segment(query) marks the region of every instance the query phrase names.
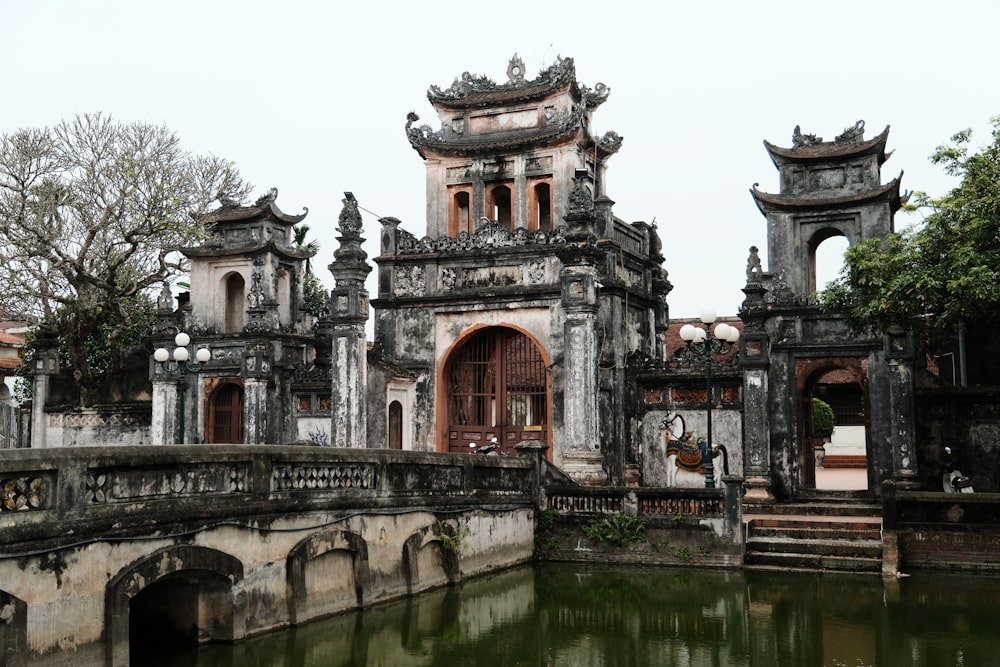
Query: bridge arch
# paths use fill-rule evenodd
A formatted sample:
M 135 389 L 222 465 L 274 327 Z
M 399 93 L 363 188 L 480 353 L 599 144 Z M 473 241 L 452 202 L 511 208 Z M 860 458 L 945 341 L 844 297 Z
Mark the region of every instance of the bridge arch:
M 234 602 L 233 588 L 244 576 L 243 564 L 239 559 L 218 550 L 193 545 L 176 545 L 159 549 L 127 566 L 107 583 L 105 599 L 105 630 L 112 665 L 128 665 L 131 639 L 143 629 L 153 626 L 169 635 L 172 640 L 179 638 L 198 643 L 215 640 L 231 641 L 243 638 L 238 629 L 244 625 L 233 618 L 239 611 Z
M 460 572 L 457 552 L 453 549 L 445 549 L 442 530 L 455 537 L 458 533 L 458 525 L 452 522 L 436 522 L 426 526 L 410 535 L 403 544 L 402 560 L 408 594 L 412 595 L 416 591 L 425 589 L 434 584 L 440 585 L 457 582 L 460 578 Z M 438 582 L 428 582 L 423 580 L 433 577 L 435 569 L 440 569 L 442 579 Z
M 0 665 L 15 667 L 26 664 L 24 660 L 28 650 L 27 641 L 27 605 L 25 601 L 0 589 L 0 647 L 4 648 L 0 658 Z
M 287 595 L 290 621 L 293 625 L 356 607 L 364 607 L 364 596 L 370 580 L 367 543 L 361 535 L 350 531 L 338 530 L 327 530 L 310 536 L 302 540 L 292 548 L 286 560 Z

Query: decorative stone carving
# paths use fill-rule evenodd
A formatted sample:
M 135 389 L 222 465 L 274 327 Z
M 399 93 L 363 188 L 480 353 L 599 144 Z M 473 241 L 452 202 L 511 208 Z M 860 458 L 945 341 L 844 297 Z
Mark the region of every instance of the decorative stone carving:
M 425 276 L 424 268 L 420 266 L 395 266 L 394 291 L 397 296 L 422 296 L 426 293 Z
M 800 129 L 800 125 L 796 125 L 793 131 L 792 142 L 794 147 L 798 148 L 818 145 L 822 143 L 823 141 L 822 137 L 819 137 L 814 134 L 803 134 Z
M 273 491 L 302 490 L 368 489 L 374 488 L 374 471 L 371 465 L 338 466 L 318 466 L 286 465 L 288 466 L 274 466 L 271 485 Z
M 540 245 L 565 243 L 565 227 L 561 226 L 549 233 L 540 230 L 530 233 L 520 227 L 512 233 L 503 224 L 484 219 L 472 234 L 463 231 L 454 237 L 443 237 L 436 240 L 429 237 L 418 239 L 412 234 L 402 229 L 396 228 L 396 246 L 398 255 L 433 253 L 450 253 L 465 252 L 502 247 L 512 247 L 518 245 Z
M 763 272 L 760 258 L 758 253 L 759 251 L 756 246 L 751 246 L 749 250 L 749 255 L 747 263 L 746 275 L 747 279 L 747 284 L 760 284 L 762 279 Z
M 859 120 L 852 126 L 847 128 L 839 135 L 834 139 L 834 143 L 840 143 L 859 142 L 864 140 L 864 128 L 865 124 L 864 120 Z
M 0 512 L 34 510 L 42 508 L 43 504 L 42 500 L 45 487 L 42 477 L 26 476 L 0 479 Z

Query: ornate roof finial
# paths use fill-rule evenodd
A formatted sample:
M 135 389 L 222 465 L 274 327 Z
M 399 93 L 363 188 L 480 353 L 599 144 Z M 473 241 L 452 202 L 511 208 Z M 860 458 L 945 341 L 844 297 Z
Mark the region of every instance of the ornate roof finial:
M 508 76 L 510 85 L 519 85 L 525 83 L 525 68 L 522 60 L 516 52 L 511 59 L 507 69 Z
M 834 143 L 845 143 L 862 141 L 864 137 L 864 132 L 865 120 L 859 120 L 852 126 L 847 128 L 839 135 L 834 138 Z
M 823 142 L 822 137 L 819 137 L 814 134 L 803 134 L 800 129 L 800 125 L 796 125 L 793 131 L 792 142 L 794 147 L 798 148 L 817 145 Z
M 351 192 L 344 192 L 345 196 L 343 200 L 343 207 L 339 217 L 338 231 L 347 237 L 359 234 L 362 227 L 362 222 L 358 207 L 357 201 Z

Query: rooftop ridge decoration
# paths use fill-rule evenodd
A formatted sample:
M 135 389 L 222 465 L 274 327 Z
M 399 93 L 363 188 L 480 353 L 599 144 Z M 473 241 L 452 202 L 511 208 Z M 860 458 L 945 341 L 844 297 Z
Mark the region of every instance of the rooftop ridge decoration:
M 509 247 L 516 247 L 533 245 L 564 244 L 566 227 L 561 225 L 550 233 L 540 230 L 529 232 L 525 227 L 518 227 L 512 232 L 503 224 L 483 218 L 472 233 L 463 231 L 454 237 L 444 237 L 437 239 L 426 236 L 420 239 L 403 229 L 396 228 L 396 246 L 398 255 L 437 253 L 459 253 Z
M 573 59 L 559 56 L 554 64 L 541 71 L 534 80 L 527 80 L 524 75 L 524 63 L 515 52 L 507 68 L 508 80 L 505 84 L 498 84 L 485 75 L 475 75 L 466 71 L 447 88 L 443 89 L 436 85 L 430 85 L 427 96 L 432 102 L 437 101 L 443 102 L 463 100 L 477 93 L 513 90 L 531 88 L 555 89 L 573 82 L 575 78 L 575 64 Z M 603 84 L 598 84 L 598 89 L 608 90 Z
M 792 137 L 792 144 L 793 148 L 817 147 L 817 146 L 864 142 L 864 136 L 865 120 L 859 120 L 853 125 L 848 127 L 831 142 L 824 142 L 822 137 L 812 134 L 802 133 L 799 125 L 794 126 Z
M 200 219 L 207 224 L 212 223 L 247 220 L 269 212 L 277 220 L 285 224 L 294 225 L 303 220 L 308 215 L 308 208 L 304 206 L 301 215 L 285 214 L 276 204 L 278 189 L 272 187 L 266 194 L 259 197 L 252 205 L 244 206 L 234 200 L 220 196 L 220 206 L 216 209 L 205 214 Z

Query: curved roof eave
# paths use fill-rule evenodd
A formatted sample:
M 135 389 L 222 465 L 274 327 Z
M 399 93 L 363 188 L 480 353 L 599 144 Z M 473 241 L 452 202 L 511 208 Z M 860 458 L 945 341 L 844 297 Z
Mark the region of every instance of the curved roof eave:
M 284 213 L 273 200 L 245 207 L 241 206 L 234 207 L 222 206 L 202 216 L 202 222 L 211 223 L 241 221 L 251 220 L 258 217 L 268 217 L 290 226 L 301 222 L 308 215 L 308 208 L 304 206 L 302 214 L 294 215 Z
M 267 251 L 285 259 L 302 260 L 310 259 L 316 255 L 317 251 L 298 251 L 293 249 L 283 248 L 276 245 L 272 239 L 255 245 L 236 248 L 225 248 L 198 246 L 194 247 L 180 248 L 180 252 L 189 258 L 226 257 L 257 254 Z
M 827 208 L 844 208 L 849 206 L 867 203 L 883 199 L 887 199 L 893 214 L 908 200 L 910 193 L 900 194 L 902 171 L 899 176 L 888 183 L 874 190 L 837 197 L 817 198 L 810 198 L 792 197 L 787 195 L 771 194 L 759 191 L 756 182 L 750 191 L 760 212 L 765 216 L 772 211 L 794 211 L 811 210 Z
M 858 142 L 826 142 L 812 146 L 786 148 L 777 146 L 765 140 L 764 145 L 773 163 L 779 168 L 785 163 L 808 162 L 815 162 L 863 156 L 874 153 L 878 155 L 879 165 L 883 164 L 891 154 L 885 152 L 890 126 L 887 125 L 880 134 L 869 140 Z
M 453 156 L 467 156 L 479 154 L 490 154 L 531 145 L 540 146 L 550 146 L 571 140 L 581 128 L 577 125 L 533 133 L 520 133 L 514 136 L 500 137 L 485 137 L 481 140 L 471 141 L 456 141 L 438 140 L 410 135 L 408 138 L 413 148 L 424 158 L 429 154 Z

